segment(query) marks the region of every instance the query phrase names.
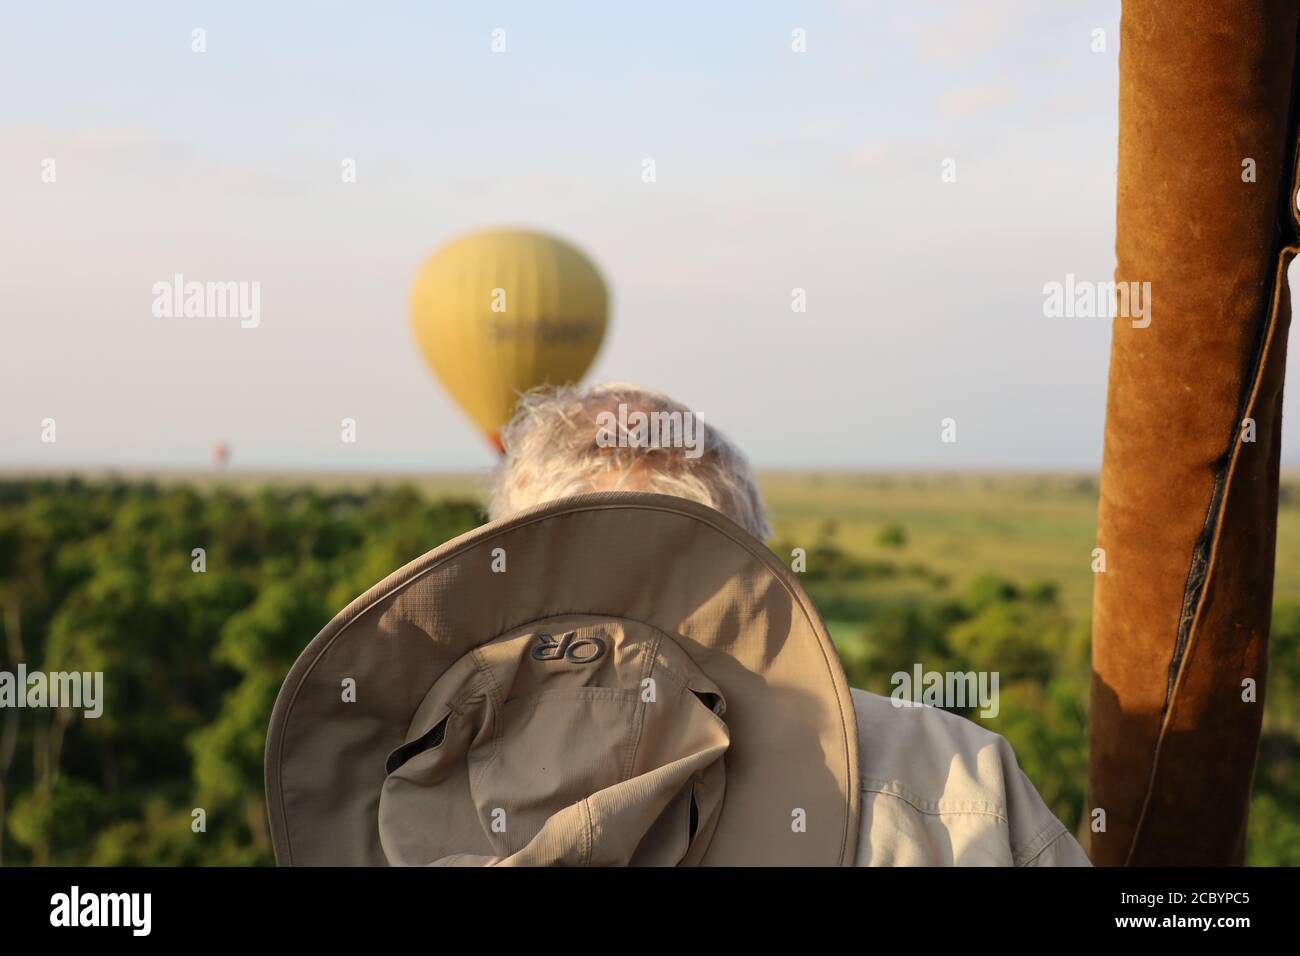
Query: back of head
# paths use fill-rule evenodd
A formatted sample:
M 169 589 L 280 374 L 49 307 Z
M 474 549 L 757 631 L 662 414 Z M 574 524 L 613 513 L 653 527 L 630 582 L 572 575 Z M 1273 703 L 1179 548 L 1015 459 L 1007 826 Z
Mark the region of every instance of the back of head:
M 494 475 L 489 504 L 493 520 L 547 501 L 593 491 L 622 490 L 652 492 L 694 500 L 722 512 L 758 538 L 765 539 L 771 534 L 751 468 L 742 453 L 720 433 L 683 405 L 661 393 L 622 383 L 604 383 L 586 387 L 569 386 L 534 390 L 522 396 L 515 415 L 500 433 L 506 454 Z

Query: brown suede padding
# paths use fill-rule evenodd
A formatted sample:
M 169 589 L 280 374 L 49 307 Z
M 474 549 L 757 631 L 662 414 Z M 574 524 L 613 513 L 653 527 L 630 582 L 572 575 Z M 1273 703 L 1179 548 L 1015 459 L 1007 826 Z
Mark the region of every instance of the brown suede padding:
M 1221 865 L 1242 863 L 1246 817 L 1260 728 L 1274 565 L 1282 388 L 1290 310 L 1285 277 L 1297 232 L 1294 214 L 1297 8 L 1295 1 L 1220 5 L 1131 0 L 1124 5 L 1120 51 L 1117 282 L 1150 282 L 1150 326 L 1137 329 L 1122 315 L 1114 321 L 1098 533 L 1107 568 L 1095 578 L 1090 729 L 1092 807 L 1105 810 L 1105 831 L 1092 833 L 1091 858 L 1098 865 Z M 1241 441 L 1244 418 L 1255 420 L 1255 442 Z M 1243 159 L 1255 160 L 1256 182 L 1243 182 Z M 1242 700 L 1247 677 L 1259 685 L 1255 702 Z

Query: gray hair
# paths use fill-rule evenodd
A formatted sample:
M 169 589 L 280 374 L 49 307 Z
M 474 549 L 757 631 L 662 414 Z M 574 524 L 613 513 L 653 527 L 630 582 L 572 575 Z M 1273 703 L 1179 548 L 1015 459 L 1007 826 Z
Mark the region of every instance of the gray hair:
M 605 383 L 584 387 L 546 387 L 523 394 L 511 421 L 500 432 L 505 455 L 493 475 L 489 492 L 489 514 L 494 520 L 546 501 L 597 490 L 628 490 L 654 492 L 694 500 L 720 511 L 755 536 L 765 541 L 771 533 L 753 474 L 746 457 L 717 430 L 664 394 L 621 383 Z M 679 441 L 663 441 L 673 422 L 681 439 L 683 421 L 696 429 L 696 446 L 687 451 Z M 637 432 L 626 425 L 637 413 L 655 424 L 650 431 Z

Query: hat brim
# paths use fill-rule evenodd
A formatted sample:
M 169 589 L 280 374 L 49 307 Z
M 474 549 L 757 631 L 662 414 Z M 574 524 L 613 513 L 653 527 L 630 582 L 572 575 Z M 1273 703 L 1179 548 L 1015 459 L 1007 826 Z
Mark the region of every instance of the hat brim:
M 387 754 L 402 744 L 412 718 L 432 683 L 469 650 L 528 622 L 577 612 L 638 620 L 673 636 L 724 693 L 731 744 L 726 756 L 726 794 L 717 827 L 703 861 L 705 865 L 852 865 L 856 849 L 859 797 L 857 729 L 849 689 L 831 641 L 810 599 L 786 566 L 759 541 L 712 508 L 674 497 L 630 492 L 598 492 L 550 502 L 471 531 L 414 560 L 349 604 L 305 647 L 279 691 L 268 730 L 265 770 L 269 818 L 275 856 L 280 865 L 387 865 L 379 840 L 378 805 Z

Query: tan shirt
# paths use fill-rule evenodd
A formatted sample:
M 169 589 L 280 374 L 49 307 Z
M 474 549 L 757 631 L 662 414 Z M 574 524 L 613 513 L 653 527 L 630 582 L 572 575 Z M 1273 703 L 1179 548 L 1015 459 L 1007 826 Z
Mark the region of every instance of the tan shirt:
M 1052 814 L 1019 766 L 1007 740 L 965 719 L 931 707 L 898 707 L 888 698 L 855 689 L 851 690 L 858 722 L 860 756 L 861 814 L 857 866 L 1090 866 L 1087 855 L 1063 824 Z

